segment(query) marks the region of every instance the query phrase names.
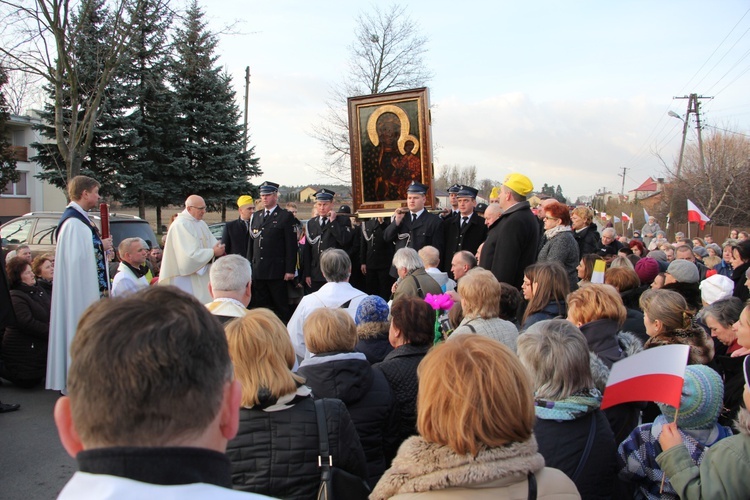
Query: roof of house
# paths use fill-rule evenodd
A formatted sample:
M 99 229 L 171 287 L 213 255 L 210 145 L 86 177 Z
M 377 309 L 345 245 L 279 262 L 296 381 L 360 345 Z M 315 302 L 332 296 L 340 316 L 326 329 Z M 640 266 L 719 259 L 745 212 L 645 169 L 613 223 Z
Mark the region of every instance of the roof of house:
M 650 177 L 645 181 L 638 187 L 630 191 L 649 192 L 656 192 L 658 187 L 657 181 Z

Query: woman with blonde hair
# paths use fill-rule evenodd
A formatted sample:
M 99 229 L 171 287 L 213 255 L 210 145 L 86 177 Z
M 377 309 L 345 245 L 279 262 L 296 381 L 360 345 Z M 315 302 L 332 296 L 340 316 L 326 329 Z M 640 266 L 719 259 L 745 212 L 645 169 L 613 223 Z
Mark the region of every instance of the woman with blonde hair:
M 475 333 L 497 340 L 515 351 L 518 331 L 513 323 L 499 318 L 500 310 L 500 302 L 502 290 L 501 285 L 491 271 L 475 267 L 459 280 L 458 290 L 463 316 L 461 323 L 455 328 L 449 339 L 454 338 L 460 334 Z
M 559 470 L 545 467 L 544 459 L 538 451 L 533 429 L 535 417 L 532 387 L 527 373 L 514 353 L 499 342 L 477 335 L 461 335 L 455 340 L 438 345 L 425 358 L 419 369 L 418 436 L 411 437 L 401 446 L 391 468 L 385 473 L 371 495 L 371 499 L 442 498 L 527 498 L 533 492 L 537 498 L 580 498 L 573 482 Z
M 317 432 L 309 432 L 317 427 L 316 407 L 309 388 L 304 385 L 304 378 L 291 372 L 296 359 L 288 331 L 275 314 L 267 308 L 251 309 L 244 317 L 230 322 L 225 328 L 236 379 L 242 387 L 239 429 L 237 435 L 227 446 L 227 454 L 233 465 L 232 480 L 235 489 L 284 498 L 305 499 L 314 498 L 320 483 L 320 469 L 318 465 L 319 443 Z M 357 433 L 344 403 L 335 399 L 323 399 L 323 405 L 326 415 L 330 453 L 335 466 L 367 480 L 365 457 Z
M 568 278 L 565 269 L 558 262 L 539 262 L 525 268 L 522 289 L 523 296 L 528 302 L 522 321 L 522 329 L 528 328 L 534 322 L 561 317 L 565 317 L 567 313 L 565 299 L 570 289 Z
M 622 330 L 622 325 L 627 316 L 627 312 L 617 291 L 611 285 L 591 284 L 570 294 L 568 298 L 568 320 L 580 330 L 586 340 L 591 356 L 591 371 L 596 388 L 603 392 L 612 366 L 616 362 L 643 350 L 642 342 L 633 334 Z M 607 409 L 605 412 L 618 442 L 626 437 L 638 423 L 640 405 L 626 404 Z
M 345 403 L 359 436 L 366 459 L 370 486 L 374 487 L 395 454 L 398 443 L 394 437 L 393 428 L 396 415 L 395 400 L 387 380 L 381 371 L 373 369 L 364 354 L 354 351 L 357 341 L 357 328 L 349 314 L 344 309 L 328 308 L 318 308 L 310 314 L 303 327 L 306 345 L 313 357 L 302 361 L 297 373 L 305 377 L 307 386 L 311 388 L 315 399 L 326 398 L 339 399 Z
M 582 498 L 598 498 L 613 496 L 617 470 L 616 456 L 617 444 L 605 414 L 599 410 L 602 393 L 595 387 L 590 368 L 590 356 L 586 340 L 578 329 L 566 320 L 549 320 L 536 323 L 518 339 L 518 355 L 521 362 L 529 371 L 535 392 L 535 411 L 537 419 L 534 429 L 540 452 L 544 457 L 546 466 L 558 468 L 574 481 Z
M 640 305 L 644 315 L 644 323 L 649 339 L 644 345 L 646 349 L 662 345 L 681 344 L 690 346 L 689 364 L 707 364 L 714 358 L 714 346 L 713 342 L 704 329 L 693 322 L 694 312 L 690 310 L 684 297 L 678 293 L 670 290 L 661 289 L 645 291 L 640 299 Z
M 598 250 L 598 245 L 600 238 L 596 225 L 593 221 L 594 213 L 592 209 L 584 206 L 577 206 L 570 214 L 572 228 L 574 237 L 578 243 L 580 256 L 588 254 L 595 254 Z

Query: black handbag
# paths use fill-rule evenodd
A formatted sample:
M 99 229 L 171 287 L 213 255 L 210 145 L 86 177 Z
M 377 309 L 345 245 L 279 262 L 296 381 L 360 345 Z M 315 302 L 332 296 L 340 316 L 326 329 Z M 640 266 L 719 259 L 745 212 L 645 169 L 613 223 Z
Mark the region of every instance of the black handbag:
M 318 464 L 321 469 L 321 481 L 317 496 L 317 500 L 328 500 L 349 499 L 354 500 L 367 499 L 370 493 L 370 488 L 366 482 L 356 475 L 334 466 L 333 458 L 330 454 L 325 410 L 323 400 L 315 400 L 315 407 L 319 438 L 319 449 Z

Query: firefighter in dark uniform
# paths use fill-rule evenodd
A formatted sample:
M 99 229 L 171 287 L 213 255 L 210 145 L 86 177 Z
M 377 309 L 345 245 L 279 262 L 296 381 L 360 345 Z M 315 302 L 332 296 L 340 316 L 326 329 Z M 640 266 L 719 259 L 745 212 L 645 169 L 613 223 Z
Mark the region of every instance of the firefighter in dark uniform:
M 395 251 L 407 247 L 419 251 L 422 247 L 430 245 L 438 249 L 442 260 L 444 253 L 444 243 L 443 220 L 437 215 L 428 212 L 425 207 L 428 186 L 413 181 L 407 190 L 407 210 L 400 208 L 395 211 L 391 222 L 384 232 L 384 240 L 395 245 Z M 395 267 L 390 269 L 391 276 L 396 277 Z
M 441 256 L 441 270 L 448 272 L 453 277 L 450 272 L 452 258 L 454 254 L 462 250 L 469 251 L 472 255 L 476 254 L 477 250 L 487 237 L 487 229 L 484 218 L 474 211 L 476 203 L 477 189 L 467 186 L 462 186 L 457 195 L 459 210 L 459 215 L 445 220 L 444 224 L 445 242 L 445 256 Z
M 361 224 L 360 239 L 360 246 L 361 270 L 365 277 L 365 292 L 369 295 L 377 295 L 388 301 L 391 294 L 391 289 L 395 279 L 389 274 L 394 253 L 394 244 L 384 240 L 384 232 L 390 223 L 390 219 L 371 218 Z
M 320 269 L 320 255 L 329 248 L 337 248 L 348 252 L 351 246 L 354 235 L 351 226 L 351 222 L 348 215 L 339 215 L 331 209 L 335 192 L 327 189 L 321 189 L 315 193 L 317 217 L 310 219 L 307 223 L 304 263 L 305 281 L 313 293 L 318 290 L 327 282 Z
M 251 308 L 263 307 L 271 309 L 285 325 L 291 317 L 286 282 L 293 280 L 297 259 L 297 242 L 294 227 L 294 216 L 288 211 L 278 206 L 278 184 L 266 181 L 259 187 L 263 208 L 253 216 L 250 235 L 251 239 L 248 250 L 248 259 L 251 263 L 253 272 Z
M 457 194 L 461 187 L 459 184 L 454 184 L 448 188 L 448 197 L 449 205 L 439 216 L 445 220 L 451 219 L 459 214 L 459 210 L 458 205 Z M 441 258 L 442 261 L 442 255 Z

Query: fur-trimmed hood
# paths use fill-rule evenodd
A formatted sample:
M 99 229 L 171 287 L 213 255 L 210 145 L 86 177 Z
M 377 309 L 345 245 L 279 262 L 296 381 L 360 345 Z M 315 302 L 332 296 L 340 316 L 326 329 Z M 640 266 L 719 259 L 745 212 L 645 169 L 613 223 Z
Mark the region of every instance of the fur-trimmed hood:
M 594 353 L 590 351 L 590 363 L 591 371 L 594 382 L 596 388 L 603 392 L 606 386 L 607 380 L 609 376 L 610 370 L 604 362 Z M 636 335 L 630 332 L 621 331 L 616 334 L 618 343 L 625 357 L 631 356 L 643 350 L 643 345 Z
M 537 443 L 533 436 L 527 441 L 502 447 L 482 450 L 476 457 L 456 454 L 450 447 L 429 442 L 418 436 L 413 436 L 403 443 L 390 469 L 386 471 L 371 494 L 370 499 L 386 499 L 400 493 L 408 493 L 447 489 L 488 482 L 515 476 L 524 481 L 529 472 L 536 472 L 544 468 L 544 458 L 537 451 Z
M 381 337 L 387 340 L 390 326 L 390 322 L 366 322 L 368 323 L 363 323 L 357 326 L 357 335 L 360 340 L 373 339 Z
M 740 407 L 738 414 L 738 419 L 734 423 L 734 428 L 742 435 L 750 437 L 750 410 Z
M 650 348 L 665 345 L 679 344 L 684 345 L 690 345 L 690 351 L 688 364 L 707 364 L 714 358 L 714 344 L 712 339 L 703 328 L 696 325 L 692 325 L 687 328 L 674 330 L 670 332 L 660 334 L 650 338 L 643 347 Z

